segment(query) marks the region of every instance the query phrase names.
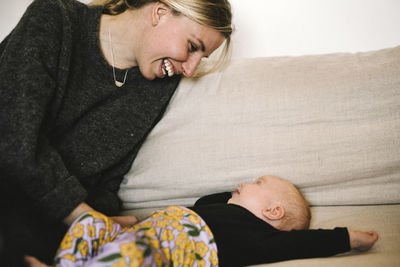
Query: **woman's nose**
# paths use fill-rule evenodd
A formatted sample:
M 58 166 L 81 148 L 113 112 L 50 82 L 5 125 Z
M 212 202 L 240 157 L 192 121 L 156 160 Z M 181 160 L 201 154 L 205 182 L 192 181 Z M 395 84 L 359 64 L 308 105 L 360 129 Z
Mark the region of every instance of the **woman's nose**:
M 193 55 L 189 57 L 188 60 L 183 63 L 182 64 L 182 73 L 184 76 L 189 78 L 193 76 L 199 64 L 202 57 L 201 55 Z

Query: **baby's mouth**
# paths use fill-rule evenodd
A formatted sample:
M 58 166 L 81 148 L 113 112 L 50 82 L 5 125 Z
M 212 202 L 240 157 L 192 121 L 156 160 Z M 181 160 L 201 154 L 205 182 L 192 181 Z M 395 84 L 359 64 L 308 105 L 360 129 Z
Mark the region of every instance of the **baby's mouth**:
M 162 65 L 162 71 L 164 75 L 167 75 L 167 73 L 169 77 L 173 76 L 175 73 L 174 68 L 172 64 L 168 59 L 164 59 Z

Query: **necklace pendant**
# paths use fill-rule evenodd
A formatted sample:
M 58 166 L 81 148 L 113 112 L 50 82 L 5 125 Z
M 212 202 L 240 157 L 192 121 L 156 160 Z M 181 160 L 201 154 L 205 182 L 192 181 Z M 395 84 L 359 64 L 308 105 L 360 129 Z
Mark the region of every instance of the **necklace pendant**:
M 127 68 L 125 71 L 125 73 L 123 82 L 117 81 L 116 77 L 115 68 L 114 55 L 113 51 L 113 47 L 111 33 L 110 28 L 108 28 L 108 32 L 110 44 L 110 51 L 112 62 L 112 66 L 113 76 L 115 84 L 117 87 L 121 87 L 125 84 L 127 76 L 128 70 Z
M 118 87 L 122 87 L 124 84 L 125 83 L 115 80 L 115 85 Z

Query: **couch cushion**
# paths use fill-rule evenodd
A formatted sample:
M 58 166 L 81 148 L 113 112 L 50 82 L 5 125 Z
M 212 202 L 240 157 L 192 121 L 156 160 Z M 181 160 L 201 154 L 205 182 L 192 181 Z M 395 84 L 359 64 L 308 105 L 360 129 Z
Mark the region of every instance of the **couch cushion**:
M 157 207 L 168 205 L 191 205 L 200 196 L 216 192 L 232 190 L 242 181 L 251 181 L 263 174 L 274 174 L 290 180 L 302 190 L 312 205 L 336 205 L 400 203 L 400 47 L 354 54 L 339 54 L 247 59 L 235 60 L 223 71 L 197 79 L 183 79 L 176 92 L 163 118 L 146 139 L 130 171 L 123 180 L 119 194 L 125 209 Z

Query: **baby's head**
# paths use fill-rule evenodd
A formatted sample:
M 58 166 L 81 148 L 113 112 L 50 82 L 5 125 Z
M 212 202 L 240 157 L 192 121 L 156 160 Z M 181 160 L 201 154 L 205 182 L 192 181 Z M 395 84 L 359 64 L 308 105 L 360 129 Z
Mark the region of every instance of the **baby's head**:
M 237 188 L 228 201 L 229 204 L 234 204 L 242 206 L 259 218 L 265 221 L 274 227 L 280 230 L 290 230 L 294 229 L 298 230 L 303 229 L 308 229 L 310 223 L 311 215 L 308 203 L 298 189 L 291 183 L 281 178 L 274 176 L 267 175 L 259 178 L 251 184 L 243 183 Z

